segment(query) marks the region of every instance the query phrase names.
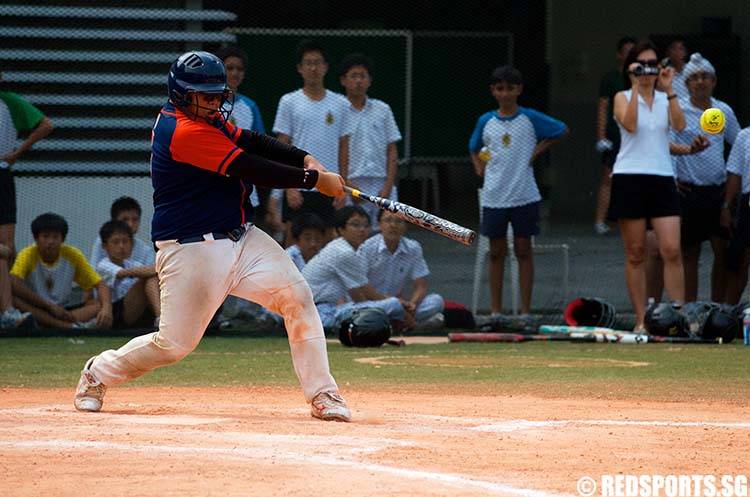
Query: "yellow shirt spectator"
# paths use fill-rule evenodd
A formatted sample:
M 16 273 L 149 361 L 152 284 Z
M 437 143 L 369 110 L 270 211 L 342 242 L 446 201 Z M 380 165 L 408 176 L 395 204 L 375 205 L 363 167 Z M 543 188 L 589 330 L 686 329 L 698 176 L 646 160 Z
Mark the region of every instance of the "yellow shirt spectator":
M 77 283 L 84 291 L 90 290 L 100 282 L 101 278 L 90 265 L 81 251 L 73 247 L 65 245 L 60 246 L 60 256 L 54 263 L 48 264 L 43 261 L 36 244 L 27 247 L 19 253 L 10 273 L 24 280 L 29 287 L 40 296 L 61 306 L 66 305 L 71 294 L 73 282 Z

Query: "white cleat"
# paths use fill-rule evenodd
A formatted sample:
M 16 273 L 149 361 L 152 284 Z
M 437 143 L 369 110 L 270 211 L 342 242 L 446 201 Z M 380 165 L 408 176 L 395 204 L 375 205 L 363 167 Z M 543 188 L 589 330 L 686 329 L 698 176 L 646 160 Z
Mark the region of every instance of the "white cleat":
M 351 413 L 348 408 L 344 399 L 338 392 L 320 392 L 312 399 L 311 406 L 311 415 L 316 418 L 326 421 L 330 421 L 347 422 L 351 421 Z
M 93 362 L 94 358 L 91 358 L 86 364 L 81 372 L 80 380 L 79 380 L 74 401 L 75 408 L 80 411 L 97 412 L 101 410 L 103 403 L 103 398 L 106 392 L 106 386 L 102 384 L 89 368 Z

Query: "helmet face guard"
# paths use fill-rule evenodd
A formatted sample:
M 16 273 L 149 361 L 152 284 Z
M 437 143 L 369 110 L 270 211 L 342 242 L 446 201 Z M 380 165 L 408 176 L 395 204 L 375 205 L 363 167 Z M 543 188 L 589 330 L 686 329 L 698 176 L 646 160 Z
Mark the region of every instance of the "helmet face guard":
M 181 104 L 174 102 L 191 120 L 196 120 L 199 116 L 199 110 L 205 110 L 215 112 L 211 118 L 206 118 L 207 122 L 213 124 L 217 115 L 221 116 L 222 123 L 228 121 L 233 110 L 235 95 L 232 89 L 226 88 L 220 92 L 193 90 L 189 90 L 186 95 Z M 218 109 L 201 105 L 199 94 L 220 94 L 221 100 Z
M 193 120 L 197 118 L 200 109 L 214 111 L 222 117 L 225 122 L 233 111 L 234 93 L 227 87 L 226 78 L 226 73 L 223 61 L 211 53 L 199 51 L 191 51 L 180 56 L 171 66 L 168 77 L 168 90 L 170 101 Z M 209 94 L 221 94 L 221 101 L 218 109 L 201 106 L 198 93 Z M 208 120 L 213 124 L 213 118 Z

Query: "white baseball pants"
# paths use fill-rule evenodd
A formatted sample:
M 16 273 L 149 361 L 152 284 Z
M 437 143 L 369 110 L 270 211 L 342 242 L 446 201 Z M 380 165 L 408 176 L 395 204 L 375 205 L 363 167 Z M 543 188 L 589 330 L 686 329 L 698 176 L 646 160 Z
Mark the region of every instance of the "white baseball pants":
M 159 331 L 135 338 L 117 350 L 107 350 L 96 357 L 90 368 L 103 384 L 112 386 L 126 382 L 154 369 L 179 361 L 196 348 L 214 314 L 229 293 L 257 303 L 284 317 L 294 367 L 308 403 L 318 392 L 338 390 L 329 368 L 325 338 L 320 319 L 309 286 L 283 249 L 270 237 L 259 228 L 251 227 L 237 243 L 227 239 L 181 244 L 171 241 L 157 241 L 156 269 L 158 273 L 161 293 L 161 313 Z

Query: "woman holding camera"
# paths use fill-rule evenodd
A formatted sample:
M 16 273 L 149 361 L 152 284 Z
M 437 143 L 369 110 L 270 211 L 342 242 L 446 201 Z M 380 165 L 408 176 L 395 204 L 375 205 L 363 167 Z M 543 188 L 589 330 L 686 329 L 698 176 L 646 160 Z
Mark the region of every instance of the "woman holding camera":
M 618 221 L 625 251 L 625 277 L 629 295 L 636 317 L 636 331 L 643 331 L 646 302 L 646 282 L 645 259 L 647 222 L 650 222 L 659 241 L 659 247 L 664 266 L 664 285 L 670 299 L 681 304 L 684 300 L 684 277 L 680 241 L 680 205 L 670 155 L 670 128 L 679 132 L 685 128 L 685 119 L 672 85 L 673 67 L 664 67 L 659 63 L 655 46 L 646 39 L 638 43 L 629 53 L 624 64 L 624 75 L 627 89 L 616 94 L 614 100 L 614 115 L 621 132 L 621 145 L 613 169 L 610 217 Z

